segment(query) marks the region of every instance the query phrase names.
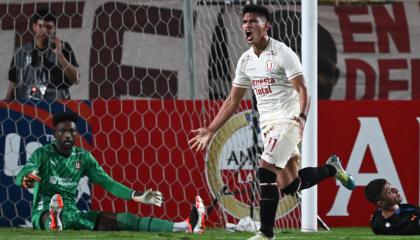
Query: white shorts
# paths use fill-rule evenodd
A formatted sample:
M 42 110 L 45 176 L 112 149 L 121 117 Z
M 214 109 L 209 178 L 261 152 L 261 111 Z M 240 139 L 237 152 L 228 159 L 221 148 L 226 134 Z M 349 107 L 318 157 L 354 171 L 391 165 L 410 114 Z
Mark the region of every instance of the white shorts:
M 300 156 L 300 152 L 297 146 L 301 140 L 299 134 L 299 129 L 298 125 L 288 122 L 277 122 L 277 123 L 268 125 L 264 127 L 265 131 L 263 130 L 261 134 L 264 145 L 264 151 L 262 154 L 261 158 L 265 161 L 278 167 L 283 169 L 291 158 L 295 156 Z

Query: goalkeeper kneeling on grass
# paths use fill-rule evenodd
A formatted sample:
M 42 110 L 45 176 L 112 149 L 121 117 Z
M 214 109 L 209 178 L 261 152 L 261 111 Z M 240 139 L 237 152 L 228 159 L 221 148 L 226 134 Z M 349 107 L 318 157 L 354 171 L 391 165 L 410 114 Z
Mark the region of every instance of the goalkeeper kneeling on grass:
M 32 220 L 33 228 L 59 231 L 64 229 L 111 230 L 147 231 L 152 232 L 173 232 L 182 231 L 200 233 L 204 230 L 205 209 L 202 199 L 197 195 L 188 219 L 182 222 L 172 222 L 155 218 L 137 216 L 130 213 L 120 213 L 89 211 L 80 211 L 76 206 L 76 193 L 79 181 L 82 177 L 87 176 L 92 183 L 101 185 L 105 189 L 120 198 L 146 204 L 161 206 L 163 199 L 161 192 L 149 190 L 142 192 L 135 191 L 113 180 L 101 167 L 91 153 L 74 145 L 77 134 L 76 124 L 79 116 L 70 112 L 61 112 L 53 117 L 54 133 L 55 141 L 36 150 L 18 174 L 16 180 L 16 184 L 25 188 L 34 188 L 34 200 L 32 210 Z

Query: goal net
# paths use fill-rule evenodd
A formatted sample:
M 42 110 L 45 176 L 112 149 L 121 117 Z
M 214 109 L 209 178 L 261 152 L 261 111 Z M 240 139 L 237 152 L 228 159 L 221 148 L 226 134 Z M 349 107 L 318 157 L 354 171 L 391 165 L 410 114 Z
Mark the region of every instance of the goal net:
M 0 1 L 0 39 L 4 44 L 0 45 L 1 62 L 0 71 L 3 79 L 9 79 L 7 73 L 16 48 L 34 41 L 31 17 L 37 7 L 50 8 L 57 16 L 57 36 L 69 43 L 74 51 L 81 77 L 80 83 L 69 87 L 72 100 L 50 102 L 34 99 L 23 102 L 0 101 L 0 164 L 0 226 L 30 226 L 31 191 L 24 190 L 14 185 L 14 179 L 20 169 L 35 149 L 53 140 L 52 113 L 64 110 L 74 111 L 81 116 L 77 126 L 80 133 L 78 145 L 90 150 L 107 173 L 116 180 L 134 189 L 141 190 L 148 188 L 158 189 L 164 193 L 165 202 L 162 208 L 139 205 L 132 202 L 118 199 L 97 186 L 90 186 L 86 178 L 82 179 L 77 197 L 79 208 L 106 211 L 127 211 L 143 216 L 153 216 L 175 221 L 179 221 L 187 217 L 195 195 L 201 195 L 211 210 L 207 222 L 211 226 L 224 226 L 228 223 L 235 223 L 246 217 L 259 219 L 258 192 L 255 171 L 262 148 L 256 112 L 253 107 L 251 92 L 247 95 L 236 115 L 218 132 L 207 150 L 196 153 L 190 150 L 187 140 L 191 138 L 191 130 L 209 124 L 216 114 L 230 89 L 237 61 L 242 53 L 248 48 L 241 29 L 242 19 L 241 10 L 245 4 L 257 2 L 268 7 L 272 15 L 272 27 L 271 34 L 274 38 L 285 42 L 300 54 L 300 7 L 297 1 L 272 0 L 268 1 L 240 1 L 200 0 L 188 2 L 179 0 L 63 1 L 38 2 L 34 1 Z M 299 198 L 283 195 L 277 214 L 276 228 L 283 229 L 300 228 Z M 0 81 L 0 95 L 5 97 L 9 81 Z

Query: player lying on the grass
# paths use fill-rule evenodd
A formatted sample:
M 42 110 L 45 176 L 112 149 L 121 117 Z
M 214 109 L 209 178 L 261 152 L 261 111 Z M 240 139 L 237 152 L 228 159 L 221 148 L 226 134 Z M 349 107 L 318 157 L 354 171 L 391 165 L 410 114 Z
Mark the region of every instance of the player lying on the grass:
M 76 124 L 78 120 L 78 115 L 68 112 L 57 113 L 53 118 L 55 141 L 36 150 L 16 177 L 16 184 L 25 188 L 34 188 L 34 200 L 32 210 L 32 223 L 34 229 L 61 230 L 65 229 L 110 230 L 119 230 L 161 232 L 175 232 L 179 231 L 196 232 L 202 232 L 204 228 L 205 208 L 201 198 L 197 196 L 189 217 L 185 222 L 172 222 L 155 218 L 137 216 L 127 212 L 121 213 L 89 211 L 81 211 L 77 208 L 75 200 L 79 180 L 84 176 L 88 176 L 90 182 L 101 185 L 105 189 L 121 199 L 132 200 L 139 203 L 161 206 L 163 199 L 161 192 L 149 190 L 143 192 L 135 191 L 113 180 L 101 167 L 91 153 L 82 148 L 74 146 L 77 133 Z
M 393 187 L 386 179 L 376 179 L 369 182 L 365 189 L 365 196 L 369 201 L 378 207 L 378 208 L 373 214 L 370 220 L 370 223 L 372 230 L 375 234 L 392 235 L 420 235 L 420 207 L 409 204 L 401 204 L 402 198 L 397 189 Z
M 309 187 L 328 177 L 335 175 L 348 189 L 354 189 L 354 182 L 350 175 L 343 170 L 337 157 L 331 158 L 331 163 L 319 168 L 306 168 L 299 171 L 300 153 L 298 147 L 305 127 L 309 104 L 309 98 L 303 74 L 302 66 L 298 57 L 288 46 L 268 36 L 269 31 L 271 27 L 269 10 L 265 7 L 257 5 L 248 5 L 243 8 L 242 21 L 242 28 L 246 41 L 251 47 L 243 53 L 238 62 L 235 75 L 229 95 L 214 119 L 209 126 L 197 129 L 192 131 L 195 135 L 189 142 L 192 148 L 197 150 L 204 149 L 208 146 L 215 133 L 220 129 L 233 114 L 239 106 L 248 88 L 252 88 L 256 97 L 262 138 L 264 143 L 264 148 L 256 175 L 259 180 L 261 196 L 260 203 L 260 212 L 261 226 L 260 231 L 252 240 L 263 239 L 274 239 L 274 227 L 276 212 L 280 196 L 278 189 L 285 193 L 292 194 Z

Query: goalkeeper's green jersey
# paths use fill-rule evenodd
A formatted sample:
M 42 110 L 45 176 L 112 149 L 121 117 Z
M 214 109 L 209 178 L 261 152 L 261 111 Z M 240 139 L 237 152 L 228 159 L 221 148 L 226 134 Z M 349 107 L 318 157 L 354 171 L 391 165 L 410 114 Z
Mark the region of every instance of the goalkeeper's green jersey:
M 105 189 L 117 197 L 128 200 L 132 198 L 131 197 L 133 190 L 113 180 L 102 168 L 90 152 L 78 147 L 73 147 L 70 156 L 66 157 L 60 154 L 51 143 L 43 146 L 35 151 L 16 177 L 16 184 L 21 187 L 24 176 L 36 170 L 38 171 L 38 175 L 42 180 L 34 185 L 34 200 L 32 210 L 32 214 L 43 211 L 48 209 L 51 198 L 54 194 L 60 193 L 66 206 L 76 210 L 76 195 L 79 181 L 82 177 L 87 176 L 90 182 L 101 185 Z

